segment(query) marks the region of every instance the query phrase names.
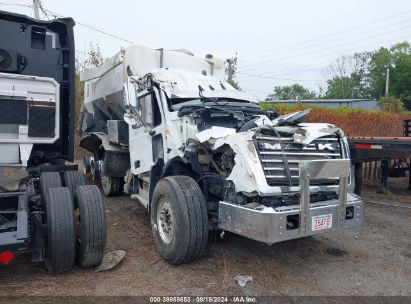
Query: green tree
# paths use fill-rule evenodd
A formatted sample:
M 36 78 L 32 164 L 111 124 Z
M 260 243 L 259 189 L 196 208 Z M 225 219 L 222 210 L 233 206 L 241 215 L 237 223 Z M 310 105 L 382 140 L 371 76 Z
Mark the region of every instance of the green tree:
M 369 65 L 369 76 L 374 97 L 377 98 L 385 94 L 385 88 L 387 69 L 390 69 L 389 88 L 389 94 L 401 98 L 411 95 L 411 48 L 409 42 L 402 42 L 394 45 L 389 49 L 383 47 L 372 53 L 371 59 Z
M 325 72 L 329 78 L 327 81 L 327 88 L 325 94 L 325 98 L 365 98 L 370 97 L 370 92 L 367 75 L 370 54 L 366 52 L 362 53 L 356 53 L 352 56 L 342 56 L 338 58 L 327 67 Z
M 303 86 L 297 83 L 292 85 L 286 86 L 275 86 L 273 90 L 273 93 L 267 96 L 265 100 L 295 100 L 308 99 L 312 99 L 317 97 L 317 94 L 313 91 L 311 91 Z
M 386 73 L 387 69 L 391 67 L 391 54 L 389 49 L 385 48 L 380 48 L 379 50 L 372 53 L 371 58 L 369 65 L 369 70 L 370 84 L 372 88 L 372 93 L 373 97 L 378 99 L 380 96 L 384 96 L 385 92 Z
M 411 95 L 411 48 L 409 42 L 403 42 L 395 45 L 390 48 L 391 57 L 390 78 L 390 86 L 389 90 L 391 95 L 393 95 L 403 99 L 407 96 Z
M 80 72 L 96 67 L 100 66 L 108 59 L 103 57 L 100 47 L 98 43 L 94 44 L 95 43 L 90 42 L 89 46 L 89 50 L 85 53 L 88 55 L 84 58 L 76 58 L 76 74 L 80 74 Z
M 352 56 L 341 56 L 327 67 L 326 72 L 328 78 L 325 93 L 325 97 L 330 98 L 373 98 L 378 99 L 385 94 L 385 87 L 387 72 L 387 67 L 390 71 L 389 90 L 390 95 L 403 99 L 407 96 L 411 96 L 411 48 L 409 42 L 402 42 L 394 45 L 389 48 L 382 47 L 376 51 L 368 52 L 356 53 Z
M 392 112 L 399 113 L 403 111 L 404 111 L 404 107 L 403 103 L 400 99 L 390 96 L 388 97 L 381 97 L 379 103 L 380 101 L 380 107 L 383 111 L 388 112 Z

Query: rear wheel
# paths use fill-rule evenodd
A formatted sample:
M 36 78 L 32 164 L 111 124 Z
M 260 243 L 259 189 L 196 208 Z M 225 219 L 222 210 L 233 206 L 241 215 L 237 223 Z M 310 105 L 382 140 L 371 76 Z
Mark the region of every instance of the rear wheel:
M 79 171 L 75 170 L 76 171 L 65 171 L 63 175 L 64 184 L 70 191 L 74 199 L 76 191 L 79 185 L 80 186 L 85 185 L 84 177 L 83 176 Z
M 121 192 L 123 184 L 123 178 L 117 177 L 111 177 L 103 175 L 102 175 L 100 179 L 101 179 L 101 183 L 104 195 L 106 196 L 110 196 L 115 195 Z
M 73 267 L 75 259 L 75 228 L 73 212 L 73 203 L 70 191 L 65 187 L 55 187 L 49 189 L 46 200 L 47 216 L 47 236 L 46 257 L 45 261 L 46 267 L 50 273 L 59 273 L 70 270 Z
M 188 262 L 204 255 L 208 237 L 208 218 L 206 204 L 201 190 L 198 185 L 191 177 L 183 176 L 175 176 L 171 177 L 167 177 L 159 181 L 155 188 L 150 208 L 152 230 L 155 243 L 160 254 L 169 264 L 179 264 Z
M 47 201 L 49 193 L 48 191 L 50 188 L 61 187 L 62 187 L 62 182 L 61 177 L 59 172 L 42 172 L 40 176 L 40 191 L 43 198 L 43 201 Z
M 85 186 L 78 186 L 77 193 L 76 226 L 77 258 L 78 264 L 82 267 L 90 267 L 99 265 L 101 263 L 104 253 L 106 242 L 106 232 L 105 209 L 98 187 L 94 185 L 89 185 Z

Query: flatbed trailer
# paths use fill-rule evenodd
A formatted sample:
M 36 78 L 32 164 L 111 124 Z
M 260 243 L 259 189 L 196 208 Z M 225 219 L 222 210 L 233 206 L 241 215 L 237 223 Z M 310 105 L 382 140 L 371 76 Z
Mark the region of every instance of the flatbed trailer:
M 381 184 L 386 190 L 387 184 L 387 180 L 389 176 L 397 177 L 404 176 L 406 171 L 411 172 L 411 137 L 352 137 L 348 140 L 350 145 L 351 159 L 355 169 L 355 188 L 354 192 L 359 195 L 361 194 L 361 190 L 362 184 L 364 163 L 369 164 L 368 173 L 369 177 L 373 174 L 375 178 L 377 170 L 376 166 L 372 167 L 371 163 L 374 162 L 380 161 L 381 165 L 379 174 L 381 178 Z M 410 173 L 408 190 L 411 190 L 411 175 Z M 390 167 L 391 161 L 394 161 L 394 166 Z M 404 128 L 404 135 L 407 134 Z M 397 160 L 404 160 L 400 162 Z

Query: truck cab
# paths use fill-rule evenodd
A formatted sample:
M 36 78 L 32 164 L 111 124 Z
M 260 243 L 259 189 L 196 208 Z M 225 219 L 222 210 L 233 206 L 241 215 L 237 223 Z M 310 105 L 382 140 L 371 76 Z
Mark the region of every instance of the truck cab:
M 100 132 L 87 133 L 80 144 L 93 153 L 93 160 L 85 160 L 90 172 L 99 172 L 105 194 L 110 195 L 121 188 L 144 205 L 150 214 L 153 237 L 161 256 L 171 264 L 186 262 L 202 255 L 206 246 L 208 231 L 228 231 L 269 244 L 334 230 L 360 226 L 363 221 L 363 200 L 351 192 L 352 184 L 349 150 L 346 137 L 341 129 L 326 123 L 303 123 L 310 110 L 279 116 L 273 111 L 264 111 L 253 96 L 232 87 L 227 81 L 219 60 L 210 55 L 194 64 L 189 65 L 193 55 L 152 50 L 151 54 L 160 55 L 160 65 L 140 75 L 127 75 L 122 84 L 121 95 L 117 94 L 117 104 L 122 103 L 124 119 L 109 119 L 99 124 L 94 117 L 102 107 L 93 107 L 94 126 L 104 126 Z M 129 65 L 145 53 L 125 50 L 121 64 L 126 71 L 137 70 Z M 101 101 L 94 99 L 92 105 L 103 104 L 109 109 L 113 107 L 113 92 Z M 96 90 L 104 75 L 92 79 Z M 86 124 L 86 128 L 93 129 L 93 124 Z
M 73 267 L 76 260 L 83 268 L 99 265 L 103 257 L 106 239 L 104 207 L 98 187 L 86 184 L 76 165 L 71 163 L 74 159 L 74 127 L 75 121 L 74 58 L 75 54 L 73 29 L 74 21 L 70 18 L 63 18 L 46 21 L 37 20 L 23 15 L 0 11 L 0 201 L 0 265 L 13 263 L 14 256 L 20 253 L 30 253 L 32 262 L 38 263 L 43 262 L 50 273 L 58 273 L 68 271 Z

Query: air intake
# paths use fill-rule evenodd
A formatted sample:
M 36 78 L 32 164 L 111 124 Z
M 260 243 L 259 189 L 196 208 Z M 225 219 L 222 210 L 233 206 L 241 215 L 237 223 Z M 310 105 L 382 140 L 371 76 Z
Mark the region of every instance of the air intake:
M 0 49 L 0 70 L 3 71 L 8 71 L 12 64 L 12 59 L 11 54 L 7 51 L 3 49 Z
M 14 51 L 5 49 L 0 49 L 0 72 L 16 73 L 20 73 L 25 66 L 26 65 L 25 58 Z

